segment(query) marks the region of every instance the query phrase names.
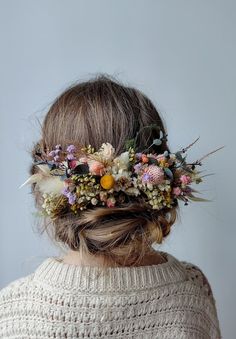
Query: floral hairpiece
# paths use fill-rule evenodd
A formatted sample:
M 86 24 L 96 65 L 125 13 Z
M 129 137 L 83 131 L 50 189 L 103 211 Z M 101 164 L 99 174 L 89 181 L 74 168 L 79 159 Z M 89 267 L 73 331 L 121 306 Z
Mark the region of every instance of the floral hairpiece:
M 176 205 L 177 200 L 182 200 L 186 206 L 189 201 L 210 201 L 193 195 L 199 192 L 190 186 L 194 183 L 199 184 L 203 177 L 197 167 L 202 165 L 202 160 L 225 146 L 219 148 L 207 154 L 195 162 L 187 163 L 185 154 L 190 147 L 197 142 L 199 138 L 185 148 L 175 153 L 165 152 L 161 154 L 149 153 L 152 145 L 160 146 L 166 137 L 161 130 L 159 139 L 155 139 L 152 144 L 145 151 L 136 153 L 135 147 L 137 137 L 126 142 L 126 151 L 115 157 L 115 150 L 110 143 L 103 143 L 99 150 L 95 151 L 90 145 L 79 150 L 71 144 L 64 151 L 60 145 L 56 145 L 53 150 L 48 150 L 45 157 L 38 151 L 37 156 L 39 160 L 33 163 L 41 170 L 37 173 L 32 175 L 21 187 L 27 184 L 34 184 L 42 194 L 43 199 L 42 208 L 43 214 L 49 215 L 52 219 L 71 211 L 76 214 L 80 211 L 94 206 L 115 207 L 129 200 L 142 199 L 151 209 L 160 210 L 164 208 L 169 209 Z

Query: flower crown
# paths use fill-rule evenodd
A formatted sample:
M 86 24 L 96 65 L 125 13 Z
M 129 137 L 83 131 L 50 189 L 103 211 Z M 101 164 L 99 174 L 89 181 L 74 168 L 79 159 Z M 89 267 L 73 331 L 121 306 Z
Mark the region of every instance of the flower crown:
M 38 160 L 33 163 L 41 170 L 29 178 L 21 187 L 27 184 L 36 184 L 37 189 L 43 194 L 42 213 L 52 218 L 56 218 L 70 211 L 76 214 L 80 211 L 95 206 L 111 207 L 118 206 L 127 201 L 142 199 L 151 209 L 160 210 L 164 208 L 170 209 L 176 206 L 177 200 L 182 200 L 186 206 L 189 201 L 210 201 L 193 195 L 200 192 L 191 187 L 193 183 L 199 184 L 203 177 L 197 167 L 202 165 L 202 160 L 225 146 L 216 149 L 195 162 L 187 163 L 185 154 L 190 147 L 197 142 L 198 138 L 188 146 L 175 153 L 165 152 L 161 154 L 150 153 L 150 149 L 153 145 L 160 146 L 167 136 L 160 130 L 159 139 L 155 139 L 147 149 L 141 152 L 136 152 L 136 143 L 137 137 L 126 142 L 126 151 L 115 157 L 115 150 L 110 143 L 103 143 L 97 151 L 89 145 L 79 150 L 72 143 L 64 151 L 60 145 L 56 145 L 53 150 L 47 150 L 45 157 L 40 151 L 36 153 Z

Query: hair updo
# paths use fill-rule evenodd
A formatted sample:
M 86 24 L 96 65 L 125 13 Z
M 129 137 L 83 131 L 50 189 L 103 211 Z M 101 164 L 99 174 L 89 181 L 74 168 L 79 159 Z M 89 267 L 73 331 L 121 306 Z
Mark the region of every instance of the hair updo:
M 125 140 L 134 138 L 143 127 L 152 124 L 156 124 L 166 134 L 163 122 L 157 110 L 149 98 L 140 91 L 134 88 L 126 86 L 109 76 L 99 75 L 91 79 L 71 86 L 55 99 L 44 119 L 42 126 L 42 135 L 40 141 L 33 147 L 32 156 L 34 160 L 39 145 L 42 150 L 53 149 L 55 145 L 60 144 L 64 150 L 68 144 L 74 144 L 78 143 L 85 146 L 90 145 L 98 150 L 103 142 L 109 142 L 115 149 L 115 157 L 125 150 Z M 42 233 L 45 229 L 55 241 L 62 243 L 70 249 L 94 255 L 98 254 L 119 265 L 133 265 L 141 260 L 151 249 L 153 243 L 162 243 L 164 237 L 168 235 L 171 227 L 176 220 L 177 216 L 178 203 L 171 209 L 154 210 L 141 203 L 129 202 L 117 207 L 110 208 L 104 207 L 94 207 L 83 211 L 77 216 L 71 213 L 55 220 L 46 219 L 42 226 Z M 136 151 L 140 152 L 152 143 L 152 141 L 160 136 L 159 129 L 144 129 L 139 134 L 136 145 Z M 153 145 L 150 150 L 160 154 L 169 149 L 165 139 L 160 146 Z M 32 192 L 35 197 L 36 207 L 40 208 L 42 197 L 32 184 Z M 37 167 L 32 165 L 30 171 L 31 175 L 37 173 Z

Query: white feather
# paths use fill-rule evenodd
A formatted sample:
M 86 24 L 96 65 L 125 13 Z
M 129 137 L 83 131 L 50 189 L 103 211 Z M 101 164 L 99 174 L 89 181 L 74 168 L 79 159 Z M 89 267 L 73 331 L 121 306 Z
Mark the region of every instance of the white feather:
M 20 187 L 19 185 L 19 189 L 28 184 L 30 184 L 38 182 L 40 179 L 41 181 L 41 177 L 42 177 L 40 173 L 35 173 L 37 174 L 34 174 L 27 179 Z
M 48 165 L 44 165 L 40 164 L 42 165 L 37 165 L 41 172 L 34 174 L 25 181 L 19 188 L 21 188 L 27 184 L 37 183 L 37 185 L 39 189 L 42 193 L 50 193 L 61 194 L 62 189 L 64 185 L 63 181 L 57 176 L 52 176 L 50 173 L 50 169 Z
M 60 195 L 62 190 L 64 186 L 64 181 L 60 180 L 60 178 L 56 176 L 52 176 L 54 177 L 44 178 L 44 180 L 40 180 L 37 185 L 39 189 L 42 193 L 52 193 L 58 195 Z

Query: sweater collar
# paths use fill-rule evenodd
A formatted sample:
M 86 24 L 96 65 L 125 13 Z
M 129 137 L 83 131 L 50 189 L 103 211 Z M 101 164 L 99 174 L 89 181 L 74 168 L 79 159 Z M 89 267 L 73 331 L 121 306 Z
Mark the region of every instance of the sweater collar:
M 154 288 L 158 286 L 176 282 L 184 281 L 186 277 L 186 270 L 179 260 L 169 253 L 163 251 L 159 251 L 167 260 L 166 262 L 155 265 L 151 265 L 131 267 L 109 267 L 102 271 L 100 267 L 79 266 L 77 265 L 64 263 L 60 257 L 49 257 L 42 262 L 35 270 L 33 280 L 54 287 L 69 290 L 73 289 L 78 291 L 102 293 L 110 291 L 109 292 L 142 290 L 150 288 Z

